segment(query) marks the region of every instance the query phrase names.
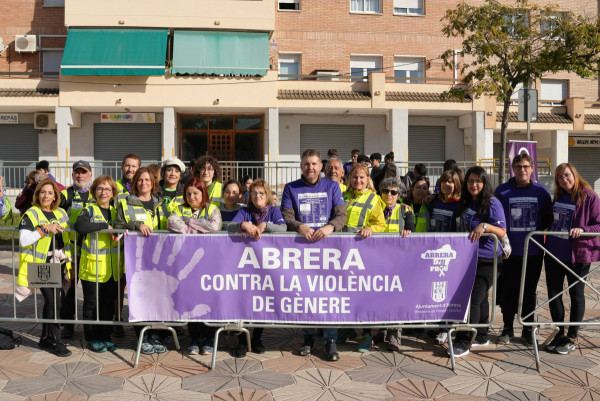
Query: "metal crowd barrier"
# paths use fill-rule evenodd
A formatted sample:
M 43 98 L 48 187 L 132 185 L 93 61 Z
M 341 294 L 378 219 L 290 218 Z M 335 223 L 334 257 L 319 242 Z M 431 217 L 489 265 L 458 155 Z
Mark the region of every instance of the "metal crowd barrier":
M 493 269 L 492 301 L 489 322 L 477 324 L 470 324 L 468 313 L 466 323 L 446 322 L 436 322 L 385 324 L 376 324 L 336 323 L 335 325 L 314 323 L 301 324 L 295 323 L 256 323 L 240 320 L 228 322 L 216 322 L 196 320 L 217 329 L 214 336 L 214 343 L 212 359 L 210 369 L 215 369 L 219 336 L 224 331 L 245 332 L 248 350 L 251 351 L 250 334 L 248 328 L 338 328 L 375 329 L 448 329 L 448 343 L 452 369 L 455 370 L 455 359 L 452 346 L 452 334 L 456 331 L 472 331 L 471 343 L 475 340 L 477 328 L 489 328 L 495 319 L 497 272 L 497 260 L 494 258 Z M 143 336 L 148 329 L 160 329 L 169 330 L 173 336 L 175 346 L 178 351 L 180 347 L 176 332 L 173 327 L 186 325 L 189 321 L 181 322 L 121 322 L 120 317 L 121 301 L 118 295 L 118 319 L 114 321 L 104 321 L 99 318 L 99 291 L 98 268 L 96 268 L 96 320 L 84 320 L 79 318 L 78 313 L 78 248 L 79 234 L 74 236 L 72 247 L 72 267 L 75 296 L 75 314 L 74 319 L 60 319 L 55 303 L 55 319 L 38 318 L 37 297 L 37 289 L 33 292 L 35 316 L 31 318 L 17 317 L 17 302 L 15 296 L 17 285 L 18 259 L 15 263 L 15 255 L 19 253 L 15 245 L 15 238 L 18 242 L 18 227 L 0 227 L 0 231 L 12 231 L 12 239 L 13 309 L 13 317 L 0 316 L 0 322 L 76 324 L 143 326 L 139 336 L 134 367 L 138 366 Z M 126 230 L 100 230 L 96 235 L 104 233 L 117 234 L 125 234 Z M 494 238 L 494 253 L 498 248 L 498 239 L 495 235 L 487 233 L 482 235 Z M 398 236 L 398 233 L 375 233 L 374 236 Z M 353 233 L 335 233 L 334 236 L 357 236 Z M 444 233 L 445 236 L 463 236 L 467 233 Z M 424 234 L 414 233 L 410 236 L 431 236 L 437 234 Z M 118 261 L 121 257 L 121 244 L 117 248 Z M 153 234 L 170 233 L 156 230 Z M 117 283 L 119 290 L 121 283 L 120 276 Z M 287 234 L 295 236 L 299 234 L 291 232 Z M 77 232 L 71 229 L 64 232 Z M 224 232 L 223 235 L 233 235 Z
M 534 355 L 538 372 L 541 370 L 539 351 L 536 336 L 539 329 L 548 328 L 554 329 L 548 338 L 543 342 L 542 347 L 552 341 L 559 330 L 559 326 L 569 327 L 570 326 L 600 326 L 600 320 L 593 322 L 563 322 L 543 321 L 527 322 L 524 320 L 534 315 L 536 312 L 547 306 L 554 300 L 560 297 L 576 284 L 580 282 L 600 296 L 600 292 L 586 280 L 591 274 L 600 268 L 600 265 L 590 270 L 586 275 L 582 277 L 576 274 L 547 249 L 544 245 L 537 241 L 533 236 L 544 236 L 552 235 L 556 236 L 569 237 L 569 232 L 532 231 L 528 234 L 525 241 L 521 279 L 519 293 L 518 309 L 517 314 L 518 322 L 524 327 L 532 327 Z M 525 316 L 521 316 L 522 312 L 528 252 L 530 243 L 537 245 L 545 254 L 553 259 L 578 280 L 565 288 L 555 296 L 538 306 L 531 312 Z M 581 237 L 600 237 L 600 233 L 590 233 L 582 232 Z

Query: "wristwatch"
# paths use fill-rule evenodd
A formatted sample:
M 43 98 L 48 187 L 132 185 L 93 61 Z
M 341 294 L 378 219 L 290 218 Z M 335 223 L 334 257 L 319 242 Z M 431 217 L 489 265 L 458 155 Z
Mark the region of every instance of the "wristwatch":
M 483 223 L 484 233 L 486 231 L 488 227 L 487 223 Z

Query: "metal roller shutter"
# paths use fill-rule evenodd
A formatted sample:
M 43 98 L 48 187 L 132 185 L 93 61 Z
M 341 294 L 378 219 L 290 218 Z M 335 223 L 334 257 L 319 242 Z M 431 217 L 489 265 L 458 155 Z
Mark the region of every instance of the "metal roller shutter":
M 344 161 L 350 159 L 350 154 L 353 149 L 358 149 L 364 152 L 364 125 L 345 125 L 323 124 L 300 124 L 300 153 L 307 149 L 317 149 L 325 160 L 327 156 L 327 151 L 331 148 L 337 149 L 339 158 Z
M 569 161 L 575 166 L 582 177 L 591 185 L 595 192 L 600 193 L 600 159 L 598 156 L 600 149 L 598 148 L 574 147 L 569 147 Z
M 3 145 L 0 148 L 0 174 L 3 178 L 5 186 L 19 188 L 23 187 L 26 174 L 29 172 L 21 167 L 31 167 L 31 171 L 35 169 L 35 161 L 39 160 L 39 146 L 38 142 L 39 134 L 34 128 L 33 124 L 16 124 L 14 125 L 0 125 L 0 140 Z
M 134 153 L 140 156 L 143 161 L 154 161 L 161 160 L 161 123 L 149 124 L 142 124 L 128 123 L 124 124 L 114 123 L 107 124 L 97 123 L 94 126 L 94 157 L 96 161 L 121 161 L 124 156 L 129 153 Z
M 445 127 L 441 126 L 409 126 L 408 144 L 409 152 L 409 161 L 413 162 L 436 161 L 445 161 Z

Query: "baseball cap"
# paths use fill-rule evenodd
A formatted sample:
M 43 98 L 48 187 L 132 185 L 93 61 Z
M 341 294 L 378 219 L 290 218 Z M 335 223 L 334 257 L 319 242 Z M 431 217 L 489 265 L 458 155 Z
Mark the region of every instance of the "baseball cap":
M 91 168 L 90 164 L 86 161 L 82 160 L 79 160 L 73 164 L 73 171 L 77 169 L 78 168 L 82 168 L 88 171 L 89 172 L 91 172 Z
M 164 167 L 173 166 L 177 166 L 180 170 L 182 172 L 186 171 L 185 170 L 185 166 L 183 162 L 180 159 L 176 158 L 172 158 L 165 160 L 163 164 Z

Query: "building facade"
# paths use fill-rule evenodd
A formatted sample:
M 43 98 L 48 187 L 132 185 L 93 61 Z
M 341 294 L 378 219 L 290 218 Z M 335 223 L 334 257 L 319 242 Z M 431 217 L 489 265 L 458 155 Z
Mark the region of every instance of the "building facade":
M 444 102 L 439 95 L 457 82 L 458 72 L 443 69 L 439 55 L 447 49 L 460 48 L 460 41 L 441 34 L 443 10 L 455 7 L 459 0 L 337 0 L 330 2 L 314 0 L 172 0 L 167 4 L 154 0 L 103 1 L 58 0 L 0 1 L 1 12 L 0 99 L 0 159 L 5 164 L 43 159 L 66 165 L 74 160 L 118 161 L 127 153 L 136 152 L 145 160 L 161 160 L 174 156 L 187 160 L 209 153 L 223 161 L 257 163 L 297 162 L 305 148 L 338 149 L 341 158 L 347 158 L 354 147 L 366 154 L 392 152 L 405 168 L 417 162 L 441 162 L 449 158 L 472 163 L 490 163 L 499 156 L 500 104 L 486 97 Z M 600 160 L 597 156 L 600 134 L 599 83 L 564 73 L 534 83 L 540 94 L 538 121 L 531 124 L 532 139 L 538 142 L 538 158 L 547 160 L 550 169 L 570 159 L 600 192 Z M 511 112 L 508 139 L 525 140 L 526 124 L 516 121 L 517 105 Z M 597 3 L 587 0 L 564 6 L 578 13 L 598 15 Z

